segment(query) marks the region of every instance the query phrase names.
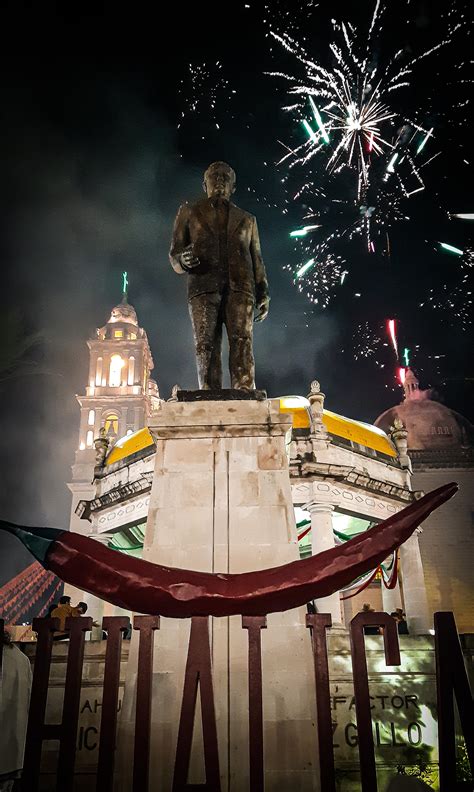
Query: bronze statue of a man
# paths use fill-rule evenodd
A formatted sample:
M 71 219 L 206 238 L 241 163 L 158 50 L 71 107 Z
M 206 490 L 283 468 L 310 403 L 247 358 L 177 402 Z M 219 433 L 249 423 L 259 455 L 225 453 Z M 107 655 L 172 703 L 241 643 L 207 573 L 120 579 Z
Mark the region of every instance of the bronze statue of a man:
M 180 207 L 175 221 L 169 260 L 176 273 L 187 274 L 189 310 L 194 331 L 199 385 L 200 389 L 222 389 L 222 367 L 221 358 L 222 328 L 225 324 L 229 343 L 229 365 L 232 389 L 251 390 L 255 388 L 255 372 L 252 337 L 254 321 L 263 321 L 268 314 L 269 302 L 268 286 L 255 217 L 239 208 L 229 200 L 235 189 L 235 171 L 225 162 L 214 162 L 205 170 L 203 187 L 208 196 L 191 205 L 186 203 Z

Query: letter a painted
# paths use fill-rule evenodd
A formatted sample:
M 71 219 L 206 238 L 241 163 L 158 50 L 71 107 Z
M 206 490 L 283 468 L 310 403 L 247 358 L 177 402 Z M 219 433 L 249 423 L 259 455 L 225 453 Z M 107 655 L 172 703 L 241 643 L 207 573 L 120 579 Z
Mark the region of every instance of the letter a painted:
M 184 790 L 201 789 L 210 792 L 221 792 L 220 781 L 216 722 L 213 689 L 208 617 L 197 616 L 192 618 L 179 727 L 173 782 L 173 792 L 184 792 Z M 188 784 L 188 778 L 198 686 L 200 684 L 201 710 L 203 735 L 206 782 L 198 785 Z

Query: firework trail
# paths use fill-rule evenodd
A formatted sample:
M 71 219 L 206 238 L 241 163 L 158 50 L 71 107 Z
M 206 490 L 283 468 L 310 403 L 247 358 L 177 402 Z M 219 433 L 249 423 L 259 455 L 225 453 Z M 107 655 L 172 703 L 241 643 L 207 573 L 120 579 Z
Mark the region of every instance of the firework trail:
M 387 322 L 387 331 L 389 335 L 392 344 L 397 360 L 399 359 L 398 345 L 396 331 L 396 323 L 394 319 L 388 319 Z

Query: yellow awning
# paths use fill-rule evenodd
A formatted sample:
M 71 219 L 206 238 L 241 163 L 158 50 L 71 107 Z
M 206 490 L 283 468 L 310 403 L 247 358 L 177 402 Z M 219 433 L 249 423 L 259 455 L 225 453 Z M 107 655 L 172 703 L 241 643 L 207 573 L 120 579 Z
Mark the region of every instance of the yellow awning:
M 147 426 L 129 435 L 126 435 L 117 441 L 106 458 L 105 464 L 110 465 L 135 453 L 149 446 L 153 445 L 154 441 Z
M 323 410 L 323 421 L 329 434 L 337 437 L 341 437 L 391 457 L 396 457 L 396 451 L 386 434 L 377 427 L 342 416 L 328 410 Z M 123 437 L 116 442 L 106 459 L 106 465 L 110 465 L 154 444 L 149 428 L 145 427 L 132 434 Z M 309 401 L 305 398 L 300 396 L 286 396 L 280 398 L 280 412 L 292 414 L 294 429 L 310 429 Z
M 310 428 L 310 419 L 309 408 L 310 404 L 307 398 L 294 395 L 290 396 L 280 397 L 280 412 L 292 414 L 293 418 L 293 429 L 305 429 Z
M 377 427 L 342 416 L 328 410 L 323 410 L 323 422 L 329 434 L 349 440 L 384 454 L 391 457 L 396 457 L 396 451 L 386 434 Z M 280 398 L 280 412 L 293 414 L 293 429 L 310 429 L 309 401 L 305 398 L 298 396 L 286 396 Z
M 377 427 L 361 422 L 341 416 L 328 410 L 323 410 L 323 421 L 329 433 L 352 441 L 361 445 L 375 450 L 392 457 L 396 457 L 396 451 L 386 434 Z

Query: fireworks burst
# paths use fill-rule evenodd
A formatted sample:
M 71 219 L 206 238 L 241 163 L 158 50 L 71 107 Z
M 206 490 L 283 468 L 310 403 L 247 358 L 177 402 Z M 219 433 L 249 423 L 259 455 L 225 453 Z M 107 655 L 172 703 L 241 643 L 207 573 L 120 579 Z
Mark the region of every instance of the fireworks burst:
M 375 65 L 371 49 L 374 41 L 381 32 L 385 7 L 377 0 L 368 33 L 364 35 L 365 45 L 359 46 L 363 34 L 350 25 L 332 20 L 334 32 L 341 43 L 332 42 L 329 47 L 335 62 L 334 69 L 327 69 L 311 58 L 302 45 L 285 33 L 279 34 L 271 30 L 270 34 L 304 66 L 304 76 L 300 78 L 281 72 L 271 72 L 272 76 L 280 77 L 292 83 L 289 93 L 298 97 L 298 102 L 283 108 L 299 117 L 309 138 L 291 153 L 294 158 L 293 164 L 305 164 L 322 150 L 326 155 L 326 170 L 332 173 L 343 167 L 354 168 L 357 176 L 357 196 L 361 200 L 369 182 L 370 172 L 374 156 L 394 151 L 386 168 L 387 175 L 395 172 L 395 163 L 401 164 L 408 154 L 405 150 L 407 131 L 412 139 L 417 137 L 416 154 L 420 154 L 433 134 L 433 128 L 428 130 L 412 119 L 400 116 L 390 105 L 391 93 L 407 88 L 416 63 L 449 43 L 460 24 L 452 25 L 443 41 L 404 64 L 400 63 L 402 50 L 396 51 L 386 65 Z M 412 157 L 408 163 L 418 182 L 423 184 Z M 307 110 L 311 111 L 313 126 L 307 119 Z M 289 157 L 287 152 L 282 161 Z
M 273 28 L 277 27 L 293 34 L 297 34 L 306 29 L 312 14 L 320 4 L 314 0 L 305 0 L 304 8 L 304 12 L 300 14 L 295 13 L 295 7 L 294 0 L 267 0 L 263 5 L 264 12 L 263 17 L 263 21 L 264 25 L 269 25 Z
M 231 89 L 229 80 L 224 76 L 224 68 L 222 62 L 218 61 L 214 64 L 203 63 L 199 64 L 188 64 L 188 76 L 182 80 L 179 92 L 182 96 L 184 104 L 177 127 L 180 128 L 186 118 L 191 114 L 198 115 L 203 114 L 207 127 L 210 119 L 216 129 L 220 129 L 219 118 L 222 113 L 223 105 L 228 103 L 231 98 L 236 94 L 236 90 Z
M 420 307 L 429 307 L 447 312 L 452 325 L 457 324 L 465 331 L 472 323 L 474 256 L 474 250 L 469 247 L 462 249 L 449 243 L 439 242 L 440 251 L 454 256 L 458 259 L 459 265 L 457 272 L 457 281 L 455 285 L 444 283 L 439 290 L 431 288 L 426 299 L 420 303 Z
M 374 357 L 377 355 L 384 343 L 381 333 L 381 328 L 374 329 L 368 321 L 364 321 L 356 326 L 353 335 L 353 355 L 355 360 Z
M 299 291 L 306 293 L 309 300 L 323 308 L 327 307 L 333 291 L 335 287 L 343 282 L 347 273 L 344 269 L 344 259 L 333 254 L 327 250 L 320 249 L 320 253 L 317 261 L 313 258 L 308 259 L 297 271 L 295 275 L 295 280 Z
M 306 46 L 285 31 L 270 29 L 269 33 L 303 68 L 294 75 L 280 70 L 268 73 L 289 83 L 288 93 L 294 100 L 284 108 L 304 131 L 305 140 L 292 147 L 285 145 L 285 151 L 278 164 L 288 166 L 290 172 L 304 168 L 304 182 L 293 194 L 293 200 L 304 199 L 307 219 L 307 204 L 311 200 L 333 205 L 327 218 L 322 211 L 311 210 L 311 220 L 324 228 L 311 235 L 311 245 L 305 240 L 304 255 L 315 260 L 314 266 L 306 269 L 299 262 L 295 271 L 308 276 L 308 290 L 314 301 L 327 306 L 331 295 L 327 291 L 340 284 L 340 271 L 329 277 L 327 262 L 333 261 L 349 269 L 338 248 L 339 241 L 364 236 L 367 252 L 374 253 L 382 240 L 382 249 L 390 256 L 389 228 L 396 222 L 410 219 L 402 205 L 407 199 L 425 189 L 422 169 L 440 154 L 431 147 L 436 137 L 435 127 L 423 124 L 427 109 L 420 109 L 411 116 L 394 105 L 394 97 L 410 88 L 417 64 L 450 44 L 462 25 L 462 13 L 456 22 L 452 10 L 447 13 L 445 38 L 419 54 L 407 57 L 403 47 L 384 60 L 376 55 L 384 24 L 387 6 L 376 0 L 368 30 L 331 20 L 335 38 L 329 45 L 330 67 L 311 56 Z M 319 263 L 324 272 L 324 279 L 313 278 Z

